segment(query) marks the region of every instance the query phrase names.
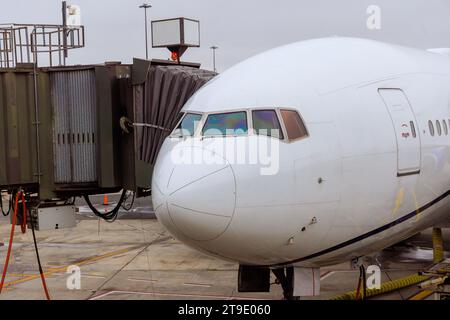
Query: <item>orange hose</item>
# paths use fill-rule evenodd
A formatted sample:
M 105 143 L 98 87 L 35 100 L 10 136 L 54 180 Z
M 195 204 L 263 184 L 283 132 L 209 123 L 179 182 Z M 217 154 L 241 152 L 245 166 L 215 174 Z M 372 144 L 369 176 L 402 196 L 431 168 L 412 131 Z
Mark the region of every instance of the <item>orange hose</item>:
M 0 294 L 1 294 L 4 284 L 6 276 L 10 258 L 14 236 L 15 227 L 17 222 L 18 206 L 19 201 L 19 197 L 21 197 L 23 209 L 23 216 L 21 224 L 21 229 L 22 233 L 25 233 L 27 228 L 27 224 L 26 220 L 27 216 L 25 197 L 24 193 L 21 190 L 16 196 L 13 217 L 8 249 L 5 263 L 2 275 L 0 286 Z M 44 273 L 39 263 L 39 269 L 42 282 L 44 290 L 47 300 L 50 300 L 50 296 L 47 288 Z M 33 236 L 35 240 L 34 228 L 33 226 Z
M 359 278 L 357 287 L 356 292 L 356 296 L 355 300 L 359 300 L 360 299 L 361 287 L 361 282 L 362 282 L 361 278 Z
M 25 199 L 23 191 L 21 194 L 22 202 L 23 214 L 21 224 L 21 231 L 24 235 L 26 233 L 27 227 L 27 213 Z
M 51 300 L 48 289 L 46 283 L 45 277 L 43 272 L 41 270 L 40 274 L 43 287 L 45 295 L 46 295 L 46 299 L 50 301 Z
M 0 286 L 0 292 L 1 294 L 3 288 L 9 263 L 11 252 L 14 235 L 15 228 L 17 220 L 17 216 L 18 206 L 19 196 L 22 195 L 22 198 L 24 202 L 24 197 L 22 192 L 18 192 L 16 196 L 13 215 L 12 225 L 10 235 L 8 250 L 7 249 L 7 254 L 4 267 L 1 281 Z
M 40 273 L 43 286 L 44 292 L 46 296 L 46 298 L 49 302 L 51 300 L 48 289 L 46 283 L 45 277 L 43 272 Z

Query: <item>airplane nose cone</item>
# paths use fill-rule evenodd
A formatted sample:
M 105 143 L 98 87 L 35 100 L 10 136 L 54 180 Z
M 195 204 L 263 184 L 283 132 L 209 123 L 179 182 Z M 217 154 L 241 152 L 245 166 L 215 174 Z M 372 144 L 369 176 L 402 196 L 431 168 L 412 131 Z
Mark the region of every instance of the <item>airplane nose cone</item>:
M 184 159 L 203 159 L 199 161 L 188 161 L 188 163 L 180 163 L 174 159 L 170 152 L 159 157 L 155 168 L 152 184 L 153 201 L 157 217 L 166 228 L 176 236 L 179 233 L 192 240 L 199 241 L 206 241 L 215 239 L 225 232 L 230 223 L 235 211 L 236 193 L 235 178 L 230 164 L 222 157 L 211 151 L 196 147 L 181 147 L 175 152 L 185 155 Z

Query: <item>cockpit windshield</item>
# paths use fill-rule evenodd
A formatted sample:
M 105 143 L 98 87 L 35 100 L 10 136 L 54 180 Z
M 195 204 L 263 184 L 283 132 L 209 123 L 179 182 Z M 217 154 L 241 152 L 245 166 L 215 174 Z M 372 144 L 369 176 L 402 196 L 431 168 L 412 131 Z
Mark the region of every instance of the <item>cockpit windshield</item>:
M 192 137 L 196 135 L 204 137 L 219 137 L 232 136 L 255 135 L 266 136 L 282 140 L 286 142 L 293 142 L 309 136 L 308 131 L 298 111 L 294 109 L 254 109 L 253 110 L 203 114 L 203 113 L 192 112 L 182 113 L 182 119 L 171 135 L 173 137 Z M 200 124 L 203 128 L 198 128 Z
M 254 110 L 252 113 L 253 123 L 253 127 L 255 134 L 260 135 L 265 135 L 280 139 L 284 139 L 284 137 L 281 126 L 276 113 L 275 110 Z
M 199 124 L 202 117 L 202 115 L 201 114 L 191 113 L 186 113 L 179 125 L 174 131 L 172 135 L 175 136 L 193 136 Z
M 204 136 L 216 136 L 239 135 L 243 135 L 248 133 L 247 114 L 246 112 L 234 112 L 230 113 L 213 114 L 209 115 L 203 128 L 202 132 Z

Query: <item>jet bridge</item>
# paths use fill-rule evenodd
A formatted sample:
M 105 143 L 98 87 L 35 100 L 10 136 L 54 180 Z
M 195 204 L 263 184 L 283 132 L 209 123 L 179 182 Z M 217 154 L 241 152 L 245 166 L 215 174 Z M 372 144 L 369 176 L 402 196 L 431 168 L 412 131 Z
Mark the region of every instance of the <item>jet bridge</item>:
M 65 54 L 70 50 L 84 47 L 84 26 L 70 28 L 53 25 L 0 25 L 0 151 L 0 192 L 11 194 L 10 198 L 19 190 L 27 194 L 37 206 L 66 203 L 74 197 L 115 192 L 122 190 L 133 191 L 138 197 L 150 195 L 151 177 L 154 163 L 163 141 L 176 125 L 181 108 L 197 90 L 214 76 L 214 72 L 202 70 L 198 64 L 167 60 L 134 60 L 133 64 L 127 65 L 116 62 L 107 62 L 103 64 L 66 66 Z
M 162 41 L 167 38 L 174 40 L 168 48 L 177 55 L 175 60 L 134 60 L 132 64 L 122 64 L 118 62 L 107 62 L 103 64 L 65 66 L 69 51 L 85 47 L 85 29 L 82 25 L 0 24 L 0 193 L 3 200 L 7 192 L 10 200 L 6 207 L 11 211 L 16 194 L 26 195 L 27 205 L 36 216 L 48 212 L 46 221 L 36 219 L 36 226 L 46 225 L 48 221 L 57 228 L 68 224 L 64 217 L 74 210 L 73 204 L 75 197 L 84 197 L 94 213 L 99 214 L 89 201 L 89 195 L 123 192 L 118 208 L 130 190 L 137 197 L 151 195 L 151 179 L 154 163 L 163 142 L 178 122 L 180 110 L 185 103 L 199 88 L 217 74 L 201 69 L 199 64 L 181 62 L 180 57 L 188 47 L 199 46 L 199 21 L 179 18 L 154 22 L 154 36 Z M 168 23 L 178 26 L 172 34 L 166 34 L 167 28 L 157 28 Z M 117 214 L 105 214 L 102 218 L 109 220 L 117 218 Z M 189 33 L 184 30 L 185 25 L 194 26 Z M 2 211 L 6 215 L 4 208 L 2 200 Z
M 199 69 L 197 65 L 183 65 L 161 61 L 135 60 L 131 66 L 114 63 L 68 67 L 54 67 L 33 69 L 33 65 L 20 64 L 15 68 L 0 69 L 0 150 L 0 190 L 11 191 L 21 187 L 26 193 L 36 193 L 39 200 L 44 201 L 55 199 L 65 200 L 71 197 L 120 191 L 124 188 L 145 196 L 149 192 L 153 165 L 163 141 L 176 125 L 179 113 L 185 102 L 204 84 L 213 77 L 216 73 Z M 120 125 L 125 118 L 127 124 L 124 129 Z

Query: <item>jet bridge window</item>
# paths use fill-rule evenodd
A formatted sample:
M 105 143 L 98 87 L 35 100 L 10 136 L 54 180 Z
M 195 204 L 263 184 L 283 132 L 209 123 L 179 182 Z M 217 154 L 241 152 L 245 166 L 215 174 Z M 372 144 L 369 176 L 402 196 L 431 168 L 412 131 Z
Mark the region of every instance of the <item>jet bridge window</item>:
M 175 136 L 192 136 L 194 135 L 202 116 L 201 114 L 190 113 L 186 113 L 179 125 L 174 131 L 172 135 Z
M 291 110 L 280 110 L 286 129 L 288 138 L 290 141 L 299 139 L 308 136 L 308 132 L 305 126 L 303 121 L 297 111 Z
M 203 128 L 202 132 L 204 136 L 215 136 L 238 135 L 248 134 L 247 113 L 243 111 L 244 112 L 233 112 L 229 113 L 213 114 L 209 115 Z
M 252 112 L 252 117 L 253 127 L 255 134 L 260 135 L 265 135 L 281 139 L 284 139 L 284 137 L 278 117 L 275 110 L 256 110 Z

